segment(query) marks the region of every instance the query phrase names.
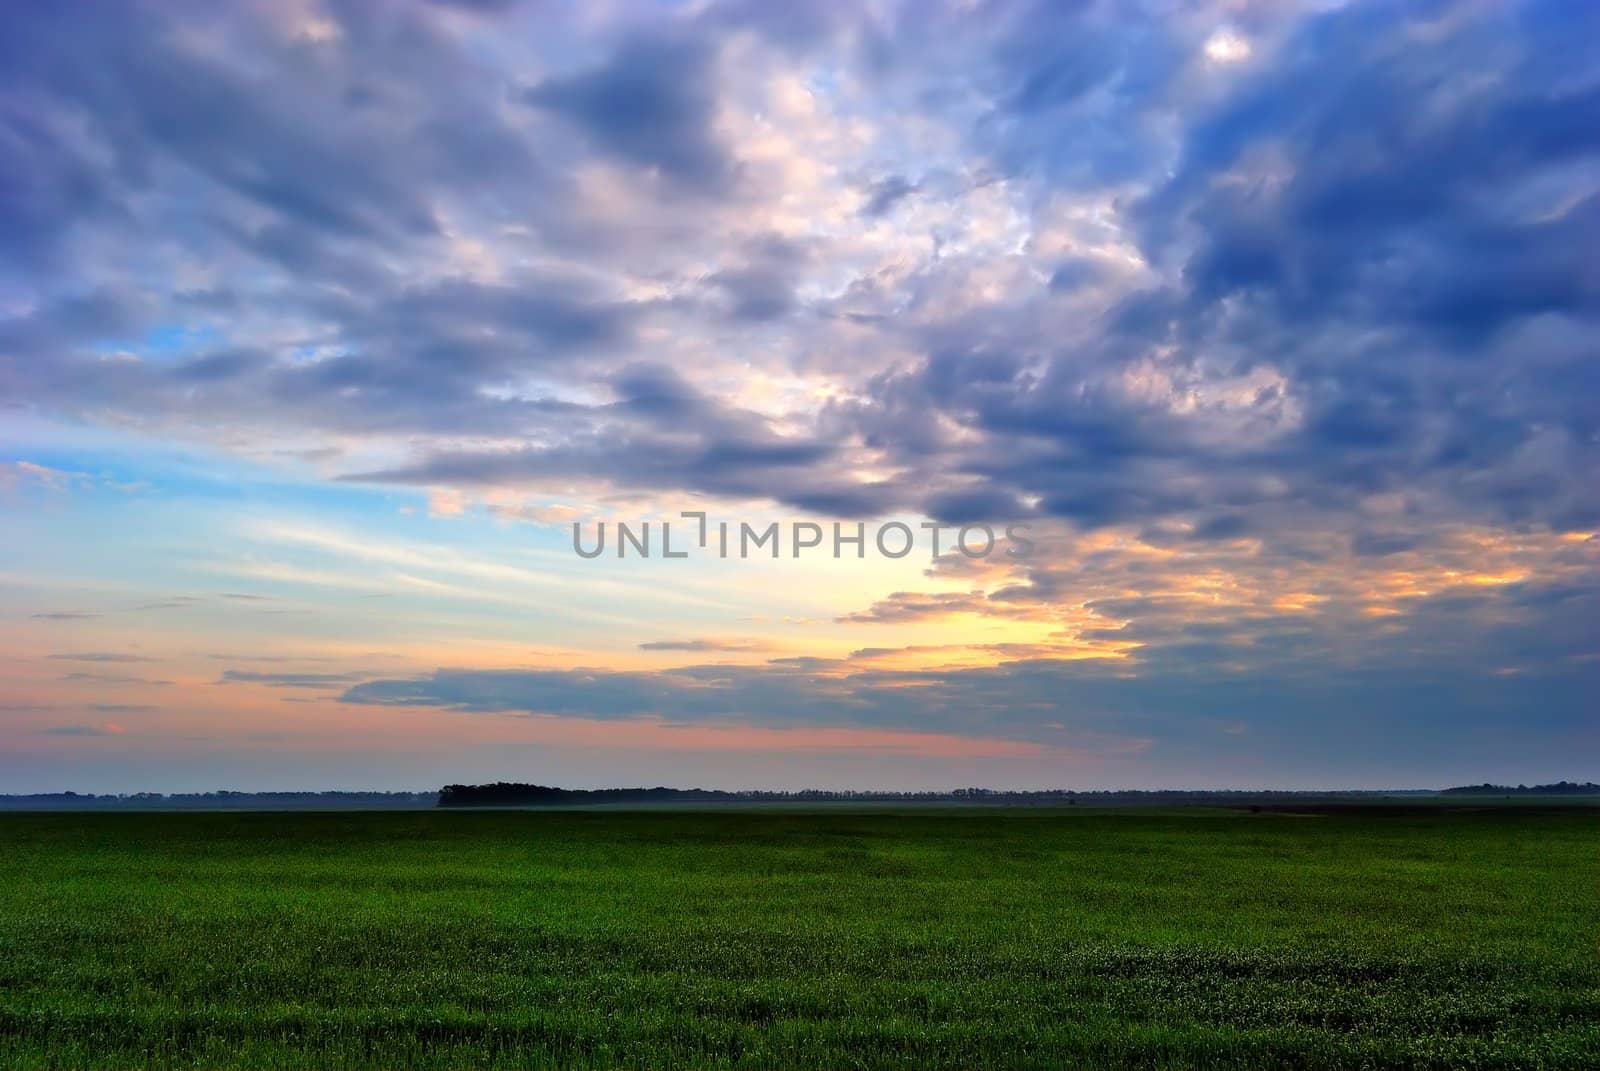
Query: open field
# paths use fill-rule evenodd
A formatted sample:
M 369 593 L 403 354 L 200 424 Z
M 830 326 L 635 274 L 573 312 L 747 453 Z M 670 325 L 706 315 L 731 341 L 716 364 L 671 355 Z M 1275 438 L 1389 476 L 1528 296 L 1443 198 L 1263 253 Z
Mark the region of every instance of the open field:
M 1600 1067 L 1600 813 L 1489 812 L 1280 814 L 728 811 L 54 814 L 0 816 L 0 1067 L 802 1066 L 817 1067 Z

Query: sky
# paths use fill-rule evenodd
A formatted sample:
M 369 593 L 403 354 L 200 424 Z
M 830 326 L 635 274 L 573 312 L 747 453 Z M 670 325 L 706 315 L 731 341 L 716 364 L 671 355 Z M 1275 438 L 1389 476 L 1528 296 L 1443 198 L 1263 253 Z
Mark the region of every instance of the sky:
M 129 2 L 12 4 L 0 48 L 0 792 L 431 788 L 449 782 L 793 788 L 1399 787 L 1600 778 L 1600 5 L 1579 3 L 1087 2 L 440 2 Z M 779 526 L 778 556 L 717 552 L 717 523 Z M 652 554 L 617 556 L 617 524 L 649 525 Z

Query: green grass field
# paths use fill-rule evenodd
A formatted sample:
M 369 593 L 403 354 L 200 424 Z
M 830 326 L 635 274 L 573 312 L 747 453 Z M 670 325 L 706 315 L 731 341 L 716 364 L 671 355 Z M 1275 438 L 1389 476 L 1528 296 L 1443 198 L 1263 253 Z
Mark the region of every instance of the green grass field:
M 9 1067 L 1217 1067 L 1599 1067 L 1600 1050 L 1600 814 L 1348 814 L 867 813 L 775 811 L 0 815 L 0 1066 Z

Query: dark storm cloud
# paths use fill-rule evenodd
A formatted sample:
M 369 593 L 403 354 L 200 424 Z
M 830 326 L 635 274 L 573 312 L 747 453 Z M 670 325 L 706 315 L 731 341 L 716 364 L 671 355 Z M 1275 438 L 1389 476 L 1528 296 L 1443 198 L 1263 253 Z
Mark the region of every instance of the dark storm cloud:
M 712 130 L 716 101 L 714 69 L 716 54 L 706 41 L 679 41 L 639 38 L 624 42 L 603 64 L 574 74 L 546 79 L 521 93 L 525 103 L 560 115 L 578 126 L 599 148 L 628 162 L 654 168 L 671 181 L 698 192 L 717 193 L 733 179 L 734 163 Z
M 630 311 L 608 296 L 545 272 L 521 273 L 512 286 L 439 279 L 415 285 L 392 267 L 407 256 L 427 257 L 442 239 L 436 208 L 448 195 L 452 214 L 494 212 L 533 227 L 561 210 L 562 196 L 535 161 L 527 139 L 502 117 L 500 86 L 477 77 L 467 55 L 417 9 L 338 8 L 326 42 L 286 32 L 247 13 L 181 5 L 126 5 L 89 12 L 71 3 L 19 13 L 8 22 L 1 79 L 16 115 L 0 107 L 0 129 L 21 142 L 0 206 L 10 224 L 0 258 L 41 284 L 60 273 L 65 291 L 0 324 L 0 391 L 37 405 L 78 413 L 116 409 L 183 420 L 201 411 L 242 428 L 293 425 L 341 431 L 481 429 L 514 433 L 538 423 L 539 409 L 485 396 L 484 386 L 515 375 L 517 368 L 625 339 Z M 252 292 L 209 291 L 234 312 L 262 312 L 302 323 L 326 360 L 240 345 L 188 352 L 176 361 L 110 363 L 87 347 L 140 336 L 178 318 L 159 289 L 140 290 L 135 280 L 87 293 L 72 278 L 83 250 L 96 243 L 137 247 L 150 265 L 170 265 L 173 257 L 207 258 Z M 249 49 L 250 63 L 228 62 L 228 48 Z
M 428 0 L 428 2 L 444 7 L 457 8 L 479 14 L 501 14 L 511 10 L 522 0 Z
M 1418 22 L 1399 7 L 1358 7 L 1311 19 L 1285 47 L 1283 61 L 1259 75 L 1217 113 L 1195 124 L 1185 140 L 1183 167 L 1144 207 L 1146 240 L 1156 249 L 1185 222 L 1198 225 L 1202 241 L 1184 268 L 1194 299 L 1212 301 L 1238 292 L 1256 295 L 1301 324 L 1351 316 L 1419 330 L 1453 346 L 1471 346 L 1514 319 L 1546 312 L 1593 314 L 1600 296 L 1593 280 L 1572 272 L 1594 235 L 1594 210 L 1590 204 L 1487 203 L 1555 168 L 1593 157 L 1600 147 L 1592 116 L 1600 96 L 1572 80 L 1577 73 L 1534 48 L 1505 49 L 1507 35 L 1559 32 L 1592 33 L 1594 16 L 1577 5 L 1549 4 L 1506 9 L 1423 37 Z M 1460 73 L 1482 66 L 1505 80 L 1491 92 L 1464 84 Z M 1251 171 L 1250 156 L 1270 148 L 1280 156 Z
M 614 401 L 579 410 L 573 427 L 583 429 L 557 445 L 512 450 L 439 452 L 410 468 L 350 475 L 348 479 L 360 482 L 475 485 L 520 485 L 552 479 L 601 478 L 623 487 L 648 490 L 674 487 L 739 498 L 775 498 L 804 508 L 853 514 L 883 512 L 902 499 L 894 488 L 863 486 L 830 473 L 824 464 L 837 453 L 837 446 L 823 439 L 778 436 L 761 415 L 729 406 L 698 388 L 671 367 L 636 363 L 622 368 L 609 379 Z
M 805 250 L 794 243 L 775 238 L 749 244 L 741 263 L 721 270 L 710 276 L 708 281 L 723 293 L 728 303 L 730 315 L 737 320 L 760 322 L 779 319 L 792 310 L 796 304 L 795 289 L 806 260 Z
M 954 521 L 1033 495 L 1041 510 L 1089 527 L 1189 516 L 1196 539 L 1274 533 L 1283 510 L 1325 509 L 1350 526 L 1358 497 L 1400 489 L 1452 498 L 1463 516 L 1581 526 L 1600 511 L 1597 400 L 1588 351 L 1576 344 L 1543 345 L 1554 316 L 1591 333 L 1600 309 L 1600 278 L 1590 267 L 1600 212 L 1575 168 L 1598 160 L 1592 63 L 1566 47 L 1552 60 L 1545 48 L 1593 29 L 1593 13 L 1569 4 L 1509 6 L 1478 18 L 1362 4 L 1305 20 L 1270 57 L 1247 68 L 1234 91 L 1188 116 L 1178 168 L 1132 208 L 1139 241 L 1150 263 L 1177 263 L 1177 281 L 1126 299 L 1110 330 L 1059 353 L 1042 337 L 933 351 L 919 367 L 874 382 L 869 404 L 844 411 L 863 436 L 911 467 L 939 448 L 941 469 L 982 478 L 988 503 L 971 510 L 937 489 L 920 506 Z M 997 97 L 1016 181 L 1074 182 L 1034 147 L 1026 116 L 1071 109 L 1105 86 L 1131 110 L 1168 107 L 1149 79 L 1173 74 L 1169 53 L 1150 34 L 1123 26 L 1110 47 L 1098 48 L 1092 31 L 1068 39 L 1000 34 L 995 47 L 1015 58 L 1016 86 Z M 1230 402 L 1229 422 L 1281 420 L 1273 434 L 1241 435 L 1126 385 L 1131 364 L 1158 345 L 1173 350 L 1162 366 L 1189 390 L 1269 364 L 1289 382 Z M 957 447 L 920 438 L 917 428 L 931 410 L 978 434 Z M 1094 282 L 1098 272 L 1076 267 L 1052 277 L 1051 288 L 1071 292 Z M 1529 346 L 1540 347 L 1538 378 L 1515 373 Z M 1494 70 L 1494 86 L 1464 84 L 1465 70 Z M 1018 319 L 1014 296 L 990 320 Z M 1377 536 L 1351 531 L 1364 547 Z
M 5 84 L 34 107 L 36 137 L 49 142 L 57 168 L 91 169 L 109 153 L 110 165 L 96 174 L 107 194 L 85 202 L 85 194 L 55 203 L 60 212 L 34 228 L 54 241 L 70 228 L 94 220 L 85 206 L 114 218 L 129 212 L 128 197 L 155 189 L 165 166 L 180 164 L 225 190 L 330 235 L 362 238 L 431 232 L 437 224 L 423 196 L 403 178 L 408 172 L 362 162 L 362 151 L 378 148 L 373 132 L 329 114 L 320 125 L 301 122 L 286 94 L 265 92 L 236 66 L 179 43 L 177 19 L 198 14 L 199 8 L 133 5 L 102 6 L 70 3 L 33 8 L 10 20 L 0 54 Z M 287 47 L 265 48 L 289 72 L 314 76 L 309 56 Z M 88 191 L 96 182 L 79 177 L 75 187 Z
M 916 191 L 917 186 L 901 176 L 893 175 L 871 184 L 868 190 L 868 200 L 861 210 L 863 215 L 871 217 L 885 216 L 901 201 Z

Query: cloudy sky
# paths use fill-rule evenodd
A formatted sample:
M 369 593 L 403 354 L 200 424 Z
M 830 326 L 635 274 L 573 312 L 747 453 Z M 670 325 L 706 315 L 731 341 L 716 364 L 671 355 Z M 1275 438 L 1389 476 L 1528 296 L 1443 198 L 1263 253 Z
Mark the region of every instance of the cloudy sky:
M 1582 3 L 990 2 L 435 3 L 265 0 L 258 3 L 10 4 L 0 47 L 0 791 L 420 787 L 461 780 L 786 787 L 1391 786 L 1600 777 L 1600 6 Z M 687 510 L 751 524 L 905 524 L 920 537 L 914 554 L 650 558 L 574 555 L 571 524 L 664 522 Z M 927 547 L 924 524 L 1025 524 L 1034 552 L 1004 541 L 983 560 Z

